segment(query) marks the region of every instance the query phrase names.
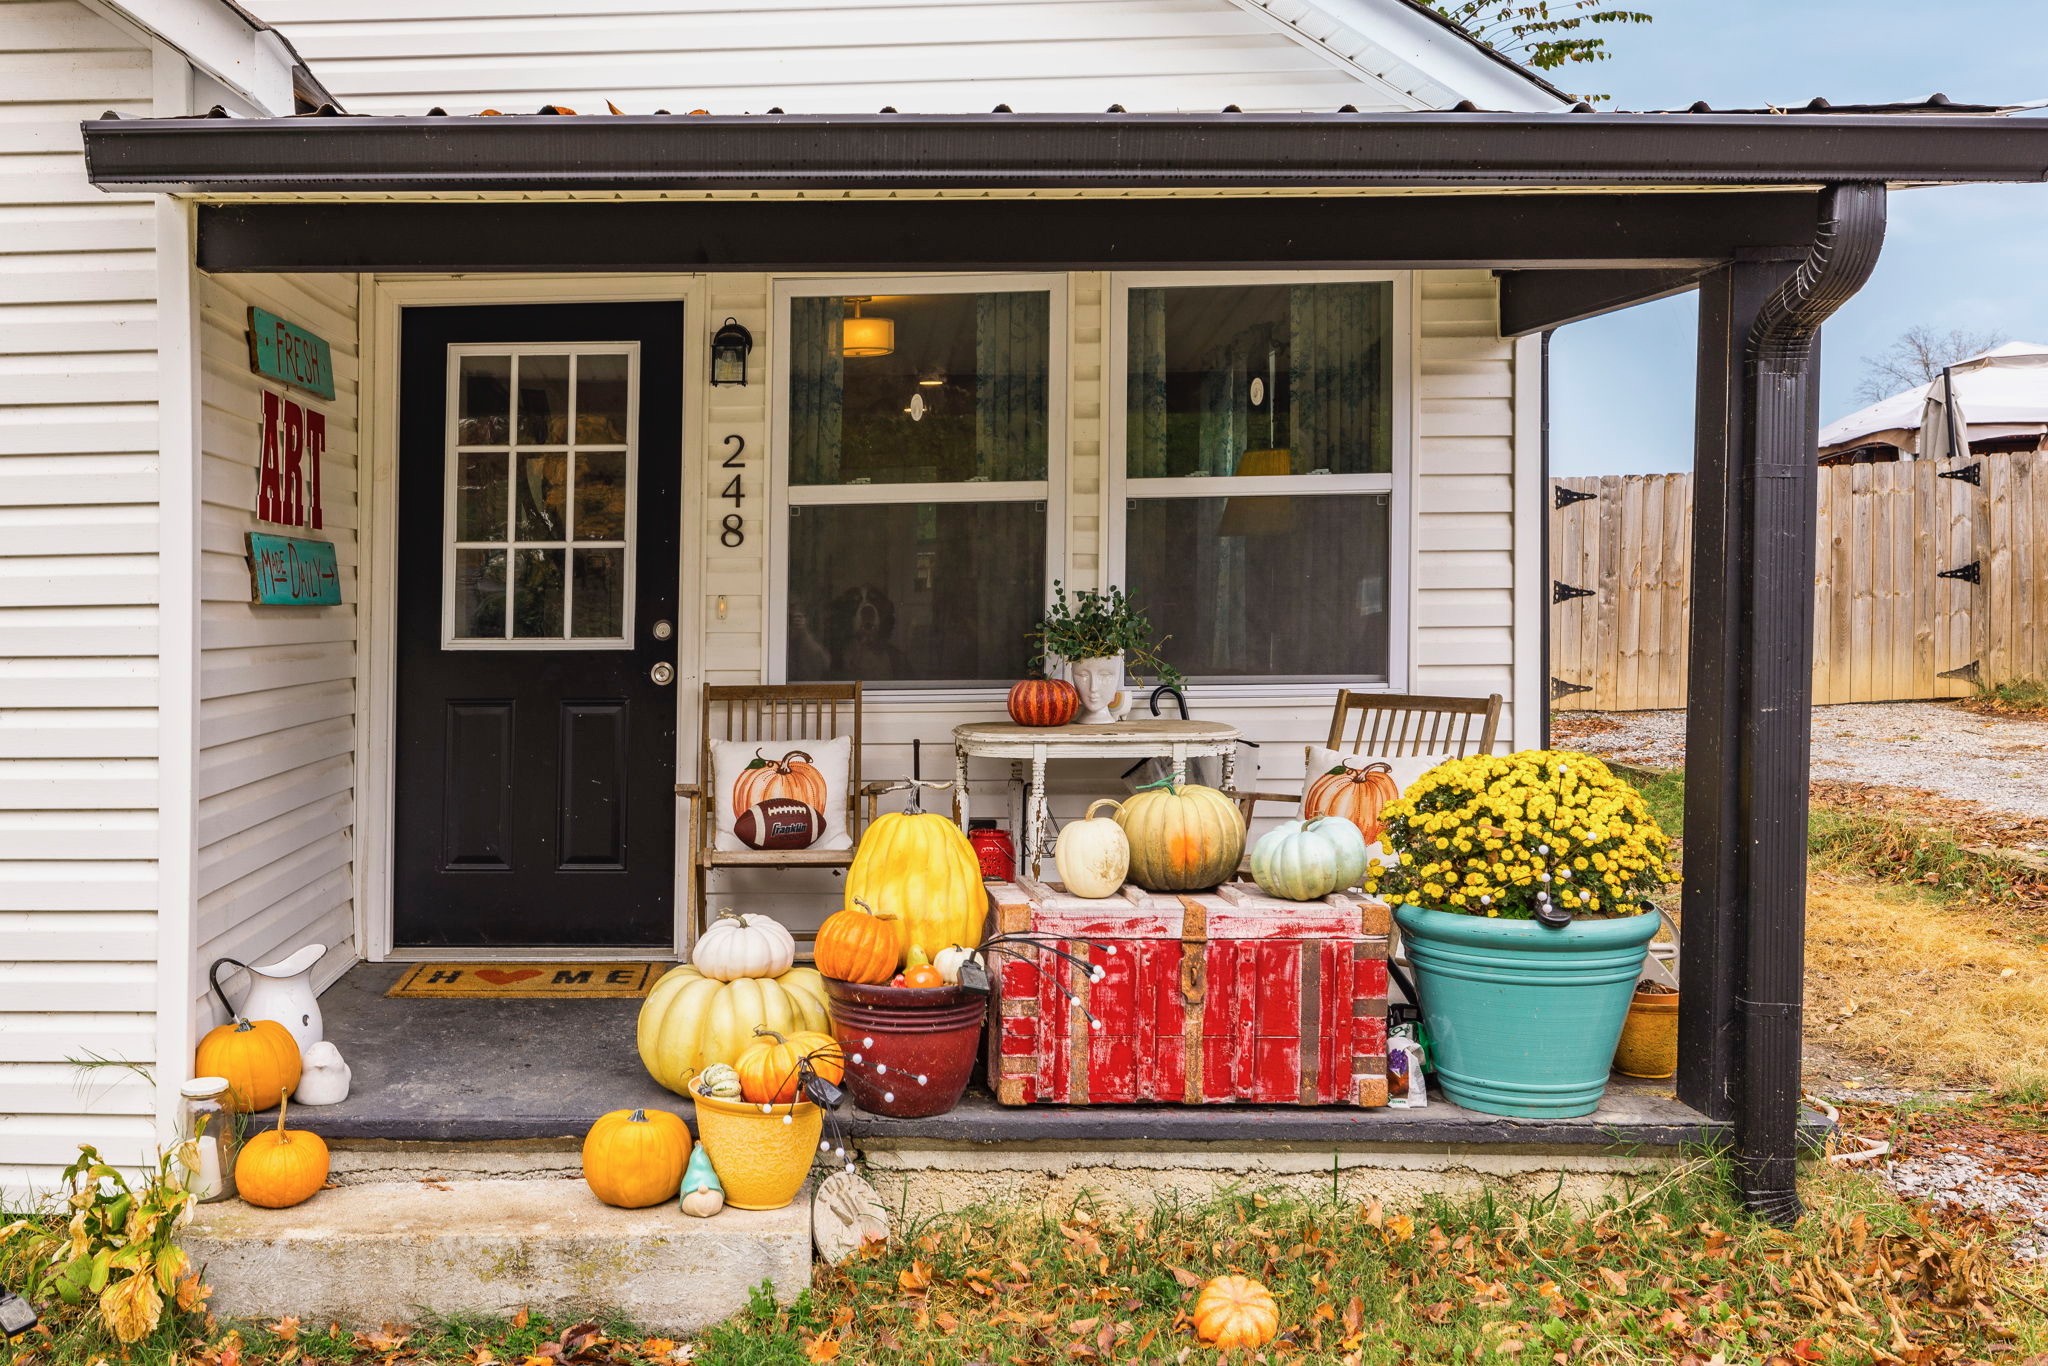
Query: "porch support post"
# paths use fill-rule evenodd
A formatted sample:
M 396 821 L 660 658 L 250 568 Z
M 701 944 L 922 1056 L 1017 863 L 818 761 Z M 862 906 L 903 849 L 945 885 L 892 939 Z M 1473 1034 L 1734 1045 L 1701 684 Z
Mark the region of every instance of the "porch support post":
M 1703 289 L 1690 708 L 1688 718 L 1685 1047 L 1680 1095 L 1708 1113 L 1735 1119 L 1740 1191 L 1748 1207 L 1779 1223 L 1797 1219 L 1796 1154 L 1800 1073 L 1818 427 L 1817 338 L 1820 325 L 1869 278 L 1883 241 L 1886 192 L 1881 184 L 1832 185 L 1823 195 L 1818 229 L 1804 260 L 1791 270 L 1738 263 L 1715 273 Z

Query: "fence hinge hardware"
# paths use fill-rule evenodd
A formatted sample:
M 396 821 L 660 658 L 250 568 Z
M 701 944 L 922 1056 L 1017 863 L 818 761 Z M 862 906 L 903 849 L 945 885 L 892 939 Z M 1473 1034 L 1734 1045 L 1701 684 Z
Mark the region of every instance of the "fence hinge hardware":
M 1569 585 L 1560 580 L 1553 580 L 1553 604 L 1561 604 L 1577 598 L 1596 596 L 1595 591 Z
M 1943 579 L 1949 579 L 1966 581 L 1972 584 L 1981 584 L 1980 561 L 1973 561 L 1957 568 L 1938 572 L 1937 577 Z
M 1560 510 L 1582 501 L 1591 501 L 1597 498 L 1597 494 L 1570 489 L 1561 485 L 1554 488 L 1554 507 Z
M 1550 682 L 1550 692 L 1551 700 L 1555 701 L 1567 696 L 1592 690 L 1591 685 L 1576 684 L 1553 676 Z
M 1957 480 L 1981 487 L 1982 481 L 1982 466 L 1980 462 L 1952 470 L 1938 471 L 1936 477 L 1940 479 Z

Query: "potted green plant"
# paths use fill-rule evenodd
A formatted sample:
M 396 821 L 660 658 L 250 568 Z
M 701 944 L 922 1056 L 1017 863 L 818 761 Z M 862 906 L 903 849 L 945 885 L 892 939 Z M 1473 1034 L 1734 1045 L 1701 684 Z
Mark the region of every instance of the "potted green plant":
M 1511 1116 L 1566 1117 L 1590 1113 L 1598 1105 L 1649 943 L 1660 924 L 1648 896 L 1667 882 L 1668 842 L 1637 792 L 1591 756 L 1561 750 L 1454 759 L 1424 773 L 1381 812 L 1383 846 L 1393 857 L 1368 871 L 1368 886 L 1394 903 L 1428 1027 L 1439 1082 L 1449 1100 L 1472 1109 Z
M 1062 582 L 1055 581 L 1055 600 L 1037 626 L 1033 666 L 1049 672 L 1063 662 L 1080 699 L 1078 723 L 1099 724 L 1113 721 L 1112 710 L 1128 674 L 1142 681 L 1148 674 L 1164 684 L 1179 684 L 1182 676 L 1159 657 L 1158 648 L 1166 638 L 1154 643 L 1150 619 L 1115 586 L 1104 592 L 1077 589 L 1070 599 Z

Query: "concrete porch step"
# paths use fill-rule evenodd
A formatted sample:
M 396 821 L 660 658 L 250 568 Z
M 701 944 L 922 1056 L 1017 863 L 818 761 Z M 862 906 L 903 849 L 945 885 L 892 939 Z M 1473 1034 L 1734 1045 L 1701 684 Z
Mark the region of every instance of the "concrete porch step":
M 224 1316 L 270 1318 L 284 1315 L 357 1327 L 416 1322 L 424 1315 L 509 1316 L 525 1307 L 537 1314 L 587 1316 L 615 1313 L 652 1332 L 696 1333 L 744 1307 L 753 1288 L 768 1281 L 780 1301 L 789 1301 L 810 1283 L 811 1238 L 808 1194 L 778 1212 L 726 1211 L 706 1221 L 684 1216 L 673 1202 L 645 1210 L 618 1210 L 598 1202 L 581 1180 L 484 1178 L 444 1182 L 370 1181 L 323 1191 L 300 1207 L 275 1212 L 232 1201 L 200 1206 L 184 1242 L 215 1292 L 210 1307 Z

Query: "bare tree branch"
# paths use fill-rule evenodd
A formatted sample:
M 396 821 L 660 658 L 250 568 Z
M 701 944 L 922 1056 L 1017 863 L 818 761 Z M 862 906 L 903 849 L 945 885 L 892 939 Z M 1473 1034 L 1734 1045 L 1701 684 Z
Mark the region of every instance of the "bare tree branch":
M 1955 327 L 1945 333 L 1925 324 L 1911 327 L 1881 353 L 1863 358 L 1864 374 L 1854 393 L 1861 402 L 1872 403 L 1931 382 L 1947 366 L 1987 351 L 2009 340 L 2004 333 L 1993 330 L 1974 331 Z

